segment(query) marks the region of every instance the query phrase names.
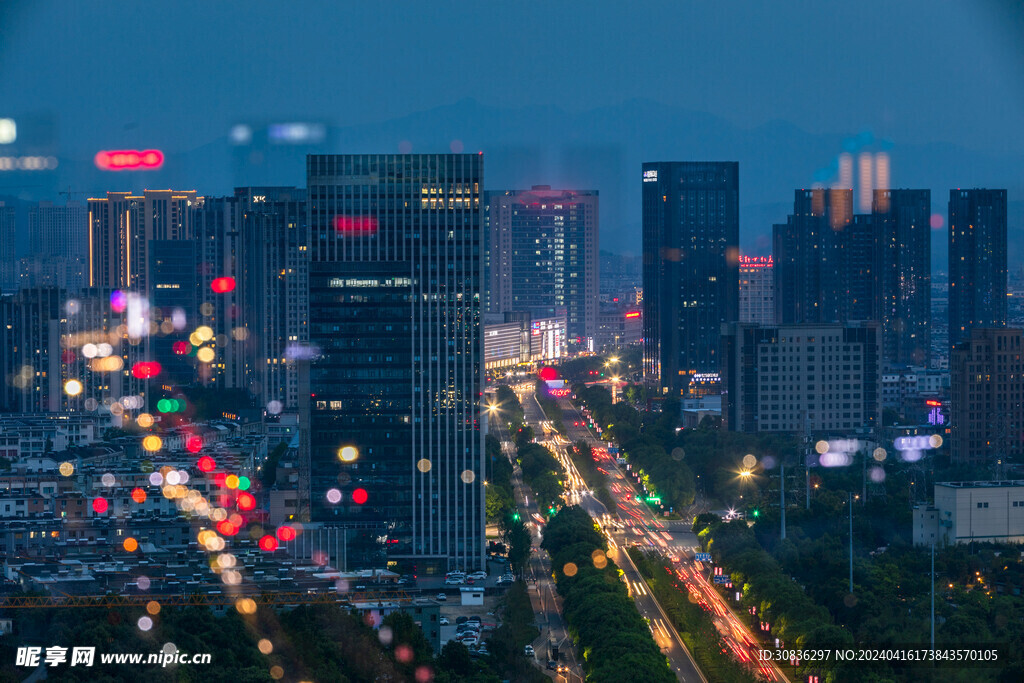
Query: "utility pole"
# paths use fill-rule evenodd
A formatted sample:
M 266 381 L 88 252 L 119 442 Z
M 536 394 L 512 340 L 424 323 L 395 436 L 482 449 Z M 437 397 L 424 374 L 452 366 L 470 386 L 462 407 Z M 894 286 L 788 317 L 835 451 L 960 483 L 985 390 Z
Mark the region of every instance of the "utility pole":
M 780 458 L 780 499 L 781 521 L 781 540 L 786 540 L 786 520 L 785 516 L 786 512 L 785 503 L 785 481 L 784 458 Z
M 853 527 L 852 523 L 853 507 L 853 495 L 851 491 L 849 494 L 849 592 L 853 594 Z
M 933 541 L 931 545 L 931 649 L 934 650 L 935 646 L 935 575 L 934 556 L 935 546 Z

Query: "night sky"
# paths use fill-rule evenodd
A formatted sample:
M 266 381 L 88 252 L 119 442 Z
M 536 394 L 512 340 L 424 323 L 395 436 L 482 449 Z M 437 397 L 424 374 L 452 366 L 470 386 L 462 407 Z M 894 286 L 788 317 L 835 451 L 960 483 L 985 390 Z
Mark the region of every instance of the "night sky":
M 323 152 L 485 151 L 489 190 L 536 183 L 585 185 L 602 193 L 602 247 L 635 252 L 639 228 L 639 163 L 645 160 L 734 159 L 741 163 L 741 210 L 744 247 L 763 252 L 772 221 L 783 219 L 794 188 L 828 181 L 839 151 L 867 149 L 891 154 L 894 185 L 932 187 L 934 211 L 943 213 L 949 187 L 983 185 L 1009 188 L 1014 226 L 1024 185 L 1019 171 L 1024 150 L 1024 69 L 1021 10 L 998 2 L 616 2 L 252 2 L 96 3 L 7 0 L 0 5 L 0 117 L 40 117 L 54 122 L 54 144 L 61 166 L 53 179 L 38 184 L 3 178 L 0 193 L 27 199 L 53 198 L 57 188 L 83 192 L 170 186 L 218 195 L 245 181 L 303 185 L 302 149 L 291 163 L 265 163 L 247 171 L 228 138 L 232 125 L 290 121 L 320 121 L 331 128 Z M 90 163 L 97 150 L 160 148 L 169 155 L 165 169 L 146 176 L 100 173 Z

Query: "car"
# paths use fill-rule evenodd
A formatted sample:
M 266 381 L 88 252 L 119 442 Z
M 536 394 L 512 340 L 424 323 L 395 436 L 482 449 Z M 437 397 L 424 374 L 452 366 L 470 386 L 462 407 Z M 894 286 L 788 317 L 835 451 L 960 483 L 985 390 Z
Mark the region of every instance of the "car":
M 525 646 L 524 651 L 524 655 L 527 656 L 531 657 L 535 656 L 535 652 L 533 646 L 529 644 Z
M 445 585 L 450 585 L 454 586 L 458 585 L 462 585 L 466 583 L 465 579 L 458 577 L 452 577 L 454 578 L 449 578 L 444 581 Z
M 468 578 L 463 582 L 467 585 L 474 585 L 475 583 L 474 579 L 470 578 Z
M 439 622 L 440 625 L 445 626 L 450 624 L 449 618 L 445 617 L 440 617 Z
M 547 664 L 547 668 L 548 670 L 557 671 L 557 662 L 553 660 L 549 660 Z
M 475 624 L 479 625 L 482 621 L 480 617 L 476 615 L 473 615 L 469 617 L 468 622 L 470 624 Z
M 460 625 L 468 622 L 468 617 L 464 616 L 458 616 L 455 623 Z
M 557 673 L 568 673 L 569 669 L 568 665 L 562 664 L 558 664 L 556 670 Z
M 475 580 L 483 580 L 487 578 L 487 572 L 483 571 L 477 571 L 469 574 L 467 578 Z
M 435 599 L 439 601 L 446 601 L 447 599 L 447 595 L 443 593 L 438 593 Z

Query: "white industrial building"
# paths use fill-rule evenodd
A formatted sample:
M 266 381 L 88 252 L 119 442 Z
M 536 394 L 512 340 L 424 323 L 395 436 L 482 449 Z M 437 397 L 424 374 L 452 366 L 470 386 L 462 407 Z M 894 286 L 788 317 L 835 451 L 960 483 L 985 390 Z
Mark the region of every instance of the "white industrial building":
M 913 544 L 926 546 L 934 543 L 939 546 L 976 541 L 985 542 L 1024 543 L 1024 480 L 1007 481 L 943 482 L 934 484 L 934 504 L 928 507 L 919 506 L 914 509 L 913 522 Z

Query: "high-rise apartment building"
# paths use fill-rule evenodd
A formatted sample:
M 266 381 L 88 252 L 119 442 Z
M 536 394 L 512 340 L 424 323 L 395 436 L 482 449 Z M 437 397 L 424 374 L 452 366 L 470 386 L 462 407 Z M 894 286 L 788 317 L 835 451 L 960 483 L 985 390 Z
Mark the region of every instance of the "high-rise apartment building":
M 739 320 L 738 300 L 739 182 L 737 162 L 657 162 L 643 164 L 643 279 L 644 379 L 667 394 L 678 396 L 690 393 L 691 380 L 697 375 L 720 373 L 719 336 L 721 323 Z
M 29 222 L 30 254 L 21 260 L 19 272 L 22 287 L 59 287 L 71 292 L 76 292 L 85 286 L 88 248 L 88 218 L 86 204 L 70 202 L 61 206 L 45 200 L 29 208 L 28 215 Z
M 1024 442 L 1020 437 L 1024 424 L 1024 376 L 1022 372 L 1022 330 L 1009 328 L 975 328 L 951 350 L 951 459 L 954 464 L 994 464 L 998 461 L 1017 460 L 1024 454 Z
M 11 292 L 18 287 L 18 279 L 16 249 L 16 214 L 15 207 L 6 205 L 4 201 L 0 201 L 0 292 Z
M 88 286 L 114 289 L 131 290 L 142 293 L 148 292 L 149 241 L 192 239 L 195 210 L 203 201 L 195 191 L 145 190 L 142 195 L 133 195 L 128 192 L 108 192 L 106 197 L 88 199 Z
M 968 337 L 973 327 L 1002 327 L 1006 325 L 1007 311 L 1007 190 L 972 189 L 968 190 L 950 190 L 948 214 L 949 230 L 949 342 L 951 348 Z
M 548 185 L 534 185 L 532 189 L 488 193 L 490 309 L 493 313 L 528 312 L 535 317 L 547 317 L 565 308 L 570 341 L 586 346 L 595 334 L 599 291 L 598 192 L 581 190 L 552 190 Z
M 742 432 L 814 432 L 851 433 L 881 425 L 880 333 L 876 322 L 848 324 L 807 324 L 767 327 L 743 323 L 723 324 L 722 345 L 725 358 L 723 403 L 722 414 L 728 429 Z
M 351 528 L 369 528 L 362 540 L 387 539 L 383 546 L 350 543 L 348 562 L 380 565 L 375 548 L 386 548 L 389 559 L 417 566 L 477 568 L 484 566 L 484 460 L 480 412 L 484 365 L 480 303 L 483 254 L 482 204 L 483 156 L 462 154 L 411 155 L 309 155 L 307 164 L 310 247 L 310 343 L 320 354 L 310 367 L 310 464 L 312 517 Z
M 853 221 L 852 204 L 852 190 L 846 189 L 795 190 L 794 210 L 785 223 L 774 225 L 773 236 L 776 318 L 778 324 L 837 322 L 848 319 L 844 314 L 851 308 L 849 292 L 850 278 L 844 267 L 850 260 L 846 253 L 852 237 L 863 233 L 864 225 L 858 225 L 856 230 L 849 230 Z
M 55 412 L 60 409 L 62 392 L 61 345 L 61 320 L 63 316 L 64 291 L 54 288 L 21 289 L 14 295 L 0 297 L 0 406 L 0 412 L 32 413 L 37 412 Z
M 928 367 L 931 355 L 931 265 L 930 190 L 900 189 L 880 189 L 873 192 L 872 212 L 877 242 L 877 267 L 879 303 L 878 318 L 882 326 L 883 342 L 882 358 L 889 364 Z
M 769 326 L 774 324 L 776 312 L 775 308 L 773 259 L 770 255 L 766 257 L 753 257 L 740 255 L 739 260 L 739 321 Z

